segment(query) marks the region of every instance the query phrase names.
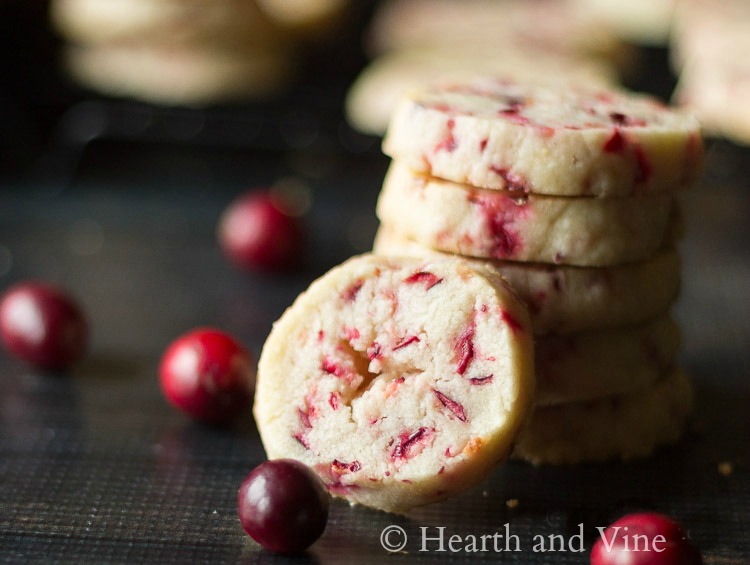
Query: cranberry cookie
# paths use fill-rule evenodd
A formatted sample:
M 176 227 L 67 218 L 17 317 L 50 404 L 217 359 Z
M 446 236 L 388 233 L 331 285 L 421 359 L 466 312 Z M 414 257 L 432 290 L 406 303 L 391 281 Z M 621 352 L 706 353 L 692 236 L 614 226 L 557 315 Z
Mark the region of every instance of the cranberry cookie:
M 560 197 L 495 190 L 480 189 L 414 173 L 401 163 L 394 161 L 385 179 L 378 203 L 377 214 L 381 222 L 406 237 L 428 247 L 465 256 L 586 266 L 607 266 L 648 259 L 663 245 L 667 237 L 673 203 L 672 194 L 660 193 L 616 198 Z
M 565 334 L 593 329 L 610 328 L 641 323 L 667 311 L 678 295 L 681 279 L 681 268 L 679 255 L 672 247 L 661 251 L 646 261 L 607 268 L 590 268 L 505 261 L 471 260 L 471 264 L 480 264 L 498 271 L 528 307 L 531 317 L 534 333 L 538 335 L 550 333 Z M 399 255 L 430 258 L 452 256 L 431 249 L 407 239 L 382 225 L 375 237 L 374 252 L 384 255 Z
M 259 363 L 254 414 L 268 458 L 295 458 L 313 467 L 333 494 L 371 507 L 398 512 L 447 497 L 478 483 L 494 465 L 506 458 L 518 430 L 531 408 L 534 392 L 532 337 L 527 312 L 497 275 L 457 259 L 434 261 L 366 255 L 346 261 L 313 283 L 277 321 L 262 351 Z
M 533 86 L 497 79 L 483 78 L 471 81 L 445 84 L 413 91 L 402 99 L 393 114 L 383 145 L 386 154 L 405 163 L 413 170 L 447 180 L 479 187 L 520 192 L 568 196 L 621 196 L 673 191 L 692 184 L 701 173 L 703 149 L 699 123 L 694 117 L 670 108 L 650 97 L 617 91 Z

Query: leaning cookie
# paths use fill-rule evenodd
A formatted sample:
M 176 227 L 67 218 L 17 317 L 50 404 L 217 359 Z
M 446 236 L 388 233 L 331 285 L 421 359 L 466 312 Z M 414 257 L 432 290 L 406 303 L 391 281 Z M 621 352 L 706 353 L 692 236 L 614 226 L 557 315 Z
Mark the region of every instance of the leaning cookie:
M 268 458 L 295 457 L 315 469 L 332 493 L 353 502 L 396 513 L 455 494 L 479 482 L 507 453 L 532 404 L 534 391 L 532 339 L 527 313 L 498 276 L 457 259 L 436 261 L 368 256 L 353 258 L 314 282 L 277 321 L 264 346 L 259 363 L 254 414 Z
M 254 1 L 242 0 L 214 0 L 210 2 L 203 0 L 52 0 L 50 7 L 50 17 L 53 25 L 65 38 L 73 42 L 87 45 L 116 42 L 145 42 L 171 44 L 208 45 L 270 47 L 279 43 L 284 35 L 259 9 Z
M 144 44 L 140 45 L 102 45 L 91 47 L 67 47 L 65 53 L 66 67 L 73 78 L 83 86 L 114 96 L 127 97 L 155 104 L 197 106 L 261 98 L 276 94 L 287 85 L 292 75 L 292 60 L 284 50 L 236 51 L 220 49 L 177 47 Z
M 669 315 L 664 314 L 643 324 L 607 330 L 598 330 L 567 335 L 548 334 L 535 339 L 535 364 L 537 379 L 537 406 L 587 401 L 616 395 L 629 394 L 646 389 L 661 378 L 673 364 L 681 342 L 679 327 Z
M 566 334 L 594 329 L 615 328 L 644 322 L 667 311 L 678 295 L 681 279 L 681 268 L 679 254 L 670 247 L 641 262 L 607 268 L 589 268 L 506 261 L 472 260 L 472 264 L 480 264 L 498 271 L 526 304 L 530 313 L 535 334 Z M 428 258 L 447 257 L 451 255 L 434 250 L 407 239 L 386 226 L 381 226 L 375 237 L 374 252 L 384 255 L 399 255 Z
M 629 395 L 615 396 L 586 403 L 576 403 L 536 409 L 529 425 L 521 433 L 515 446 L 513 456 L 537 464 L 563 464 L 620 459 L 624 460 L 650 455 L 658 446 L 675 442 L 681 437 L 692 406 L 693 392 L 689 380 L 681 369 L 673 368 L 665 377 L 648 389 Z
M 438 250 L 474 257 L 587 266 L 608 266 L 648 259 L 663 246 L 668 235 L 673 199 L 667 192 L 617 198 L 561 197 L 519 193 L 515 191 L 480 189 L 416 173 L 394 160 L 386 176 L 377 206 L 377 218 L 400 234 L 421 244 Z
M 692 116 L 669 108 L 651 97 L 618 91 L 608 91 L 586 88 L 533 86 L 495 78 L 485 78 L 468 82 L 448 83 L 411 92 L 401 100 L 392 117 L 383 145 L 386 154 L 403 162 L 415 171 L 452 181 L 485 188 L 564 196 L 620 196 L 674 191 L 692 184 L 701 173 L 703 149 L 699 122 Z

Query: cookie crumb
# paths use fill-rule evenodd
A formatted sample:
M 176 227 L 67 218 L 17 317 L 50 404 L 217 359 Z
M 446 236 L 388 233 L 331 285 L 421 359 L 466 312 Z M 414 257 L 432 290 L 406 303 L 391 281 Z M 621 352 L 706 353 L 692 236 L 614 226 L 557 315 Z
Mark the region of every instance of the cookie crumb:
M 482 497 L 484 498 L 488 498 L 489 496 L 489 491 L 487 490 L 483 490 L 482 493 Z
M 514 509 L 518 507 L 519 503 L 518 499 L 513 498 L 511 499 L 506 500 L 506 507 L 510 509 Z
M 730 476 L 733 472 L 734 468 L 732 463 L 728 461 L 723 461 L 718 464 L 718 472 L 723 476 Z

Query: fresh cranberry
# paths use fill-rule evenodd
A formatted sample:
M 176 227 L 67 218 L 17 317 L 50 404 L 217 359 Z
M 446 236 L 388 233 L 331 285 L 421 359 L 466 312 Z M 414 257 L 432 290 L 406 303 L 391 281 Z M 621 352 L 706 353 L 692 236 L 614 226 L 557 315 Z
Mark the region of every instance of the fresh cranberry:
M 252 191 L 242 195 L 227 208 L 219 221 L 218 236 L 221 245 L 227 257 L 240 267 L 251 270 L 280 271 L 288 270 L 300 265 L 303 254 L 303 231 L 299 219 L 286 213 L 282 203 L 268 191 Z
M 170 403 L 198 420 L 219 424 L 229 422 L 242 412 L 249 409 L 254 385 L 255 372 L 250 353 L 229 335 L 214 329 L 202 328 L 192 331 L 176 339 L 167 349 L 163 355 L 159 371 L 161 386 L 165 396 Z
M 5 292 L 0 302 L 0 335 L 7 349 L 19 358 L 37 367 L 52 370 L 64 370 L 79 360 L 85 352 L 88 339 L 88 324 L 82 309 L 65 291 L 52 285 L 38 282 L 25 282 L 14 286 Z
M 698 549 L 690 542 L 681 526 L 671 518 L 657 513 L 635 513 L 624 516 L 602 531 L 591 552 L 591 565 L 702 565 L 702 558 Z
M 298 461 L 290 459 L 278 459 L 264 462 L 247 475 L 238 492 L 238 513 L 243 528 L 252 538 L 268 550 L 279 553 L 296 553 L 305 550 L 321 536 L 326 526 L 329 508 L 329 495 L 322 481 L 310 468 Z

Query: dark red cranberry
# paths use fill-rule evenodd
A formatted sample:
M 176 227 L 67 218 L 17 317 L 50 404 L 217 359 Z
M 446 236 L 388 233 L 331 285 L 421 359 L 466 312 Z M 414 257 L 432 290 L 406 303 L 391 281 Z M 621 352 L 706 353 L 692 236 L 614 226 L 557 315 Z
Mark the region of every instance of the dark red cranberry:
M 243 528 L 253 539 L 270 551 L 287 554 L 304 551 L 322 535 L 327 523 L 330 497 L 322 481 L 310 468 L 298 461 L 290 459 L 279 459 L 265 462 L 258 466 L 246 477 L 239 490 L 238 497 L 238 513 Z
M 192 331 L 176 339 L 167 349 L 162 358 L 159 373 L 161 386 L 165 396 L 170 403 L 196 419 L 215 424 L 227 423 L 244 411 L 249 410 L 254 386 L 255 371 L 251 354 L 233 338 L 217 329 L 201 328 Z
M 593 547 L 591 554 L 591 565 L 702 565 L 702 558 L 700 552 L 688 539 L 682 527 L 675 521 L 667 516 L 656 513 L 633 513 L 620 518 L 602 532 Z
M 83 311 L 71 296 L 61 289 L 52 285 L 38 282 L 25 282 L 14 286 L 5 292 L 0 301 L 0 335 L 7 349 L 17 357 L 35 366 L 50 370 L 64 370 L 82 358 L 87 346 L 88 336 L 88 324 Z
M 301 264 L 303 253 L 303 230 L 299 219 L 286 213 L 283 204 L 268 191 L 253 191 L 244 194 L 230 204 L 219 221 L 218 236 L 222 248 L 229 259 L 242 268 L 251 270 L 282 271 L 291 269 Z

